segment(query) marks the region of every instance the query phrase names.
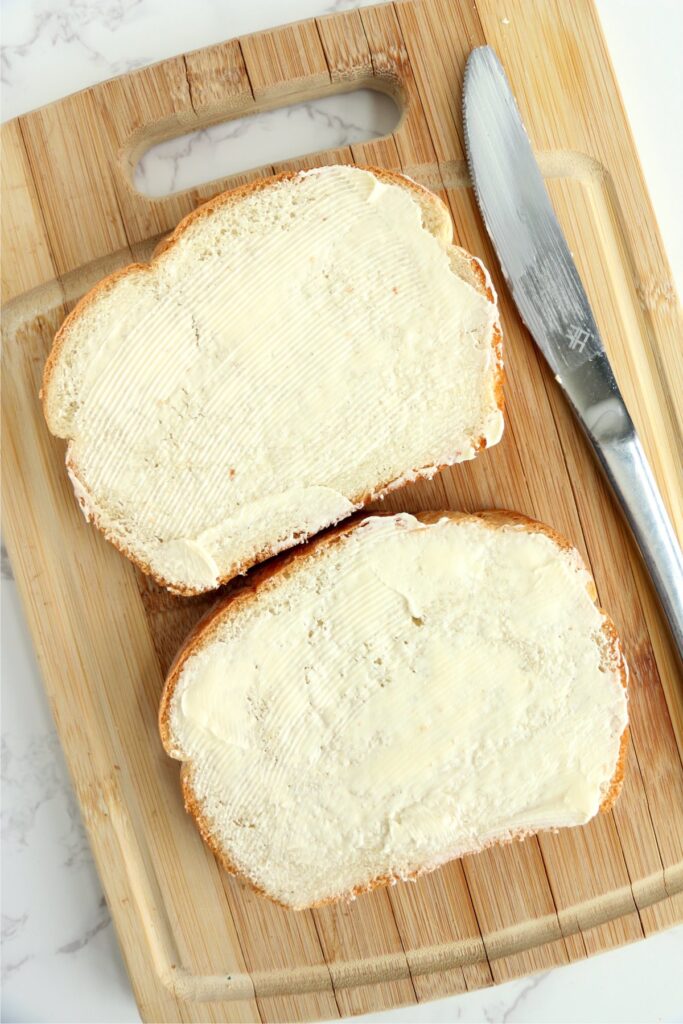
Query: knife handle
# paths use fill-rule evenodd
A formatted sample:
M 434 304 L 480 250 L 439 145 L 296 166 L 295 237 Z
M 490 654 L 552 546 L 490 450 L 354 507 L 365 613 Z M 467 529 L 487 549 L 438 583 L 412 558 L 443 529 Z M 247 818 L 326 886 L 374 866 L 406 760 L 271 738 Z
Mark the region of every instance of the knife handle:
M 683 555 L 664 505 L 652 472 L 636 432 L 632 430 L 623 438 L 606 443 L 594 442 L 599 459 L 621 504 L 650 574 L 669 622 L 678 654 L 683 660 Z

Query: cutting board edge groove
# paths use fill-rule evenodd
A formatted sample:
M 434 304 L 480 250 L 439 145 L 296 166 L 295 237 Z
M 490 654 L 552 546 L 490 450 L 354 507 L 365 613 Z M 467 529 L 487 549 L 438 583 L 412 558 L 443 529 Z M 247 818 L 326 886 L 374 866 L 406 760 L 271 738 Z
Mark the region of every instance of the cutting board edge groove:
M 557 963 L 557 942 L 564 946 L 563 961 L 608 945 L 618 944 L 662 926 L 652 922 L 680 919 L 683 913 L 680 898 L 683 887 L 683 862 L 672 858 L 678 840 L 674 834 L 678 824 L 667 834 L 662 832 L 662 808 L 651 801 L 656 775 L 652 775 L 648 754 L 642 772 L 638 764 L 638 786 L 644 803 L 656 849 L 650 848 L 648 856 L 664 868 L 661 872 L 640 873 L 639 862 L 625 850 L 617 818 L 600 824 L 603 844 L 616 834 L 618 845 L 611 856 L 620 855 L 623 866 L 615 874 L 624 881 L 621 886 L 574 905 L 564 906 L 561 888 L 557 895 L 553 887 L 562 881 L 546 865 L 546 844 L 533 840 L 551 897 L 552 911 L 531 920 L 548 928 L 548 946 L 539 942 L 535 946 L 519 936 L 528 922 L 501 928 L 490 927 L 492 918 L 479 920 L 483 896 L 481 866 L 463 874 L 465 889 L 480 937 L 444 943 L 427 943 L 416 950 L 410 947 L 405 931 L 406 925 L 392 899 L 383 898 L 384 913 L 390 913 L 400 948 L 384 956 L 364 952 L 356 945 L 357 959 L 335 960 L 330 930 L 318 931 L 317 919 L 313 917 L 319 949 L 327 963 L 314 969 L 317 991 L 324 993 L 331 988 L 338 1013 L 343 1014 L 408 1002 L 409 990 L 397 983 L 402 979 L 411 983 L 413 999 L 422 999 L 421 980 L 427 976 L 421 968 L 431 965 L 429 975 L 442 974 L 446 986 L 456 984 L 446 979 L 449 967 L 462 968 L 448 957 L 459 958 L 453 950 L 482 941 L 478 958 L 462 961 L 467 965 L 488 963 L 494 980 L 539 968 L 539 963 Z M 284 61 L 290 69 L 298 62 L 303 68 L 303 78 L 297 70 L 299 86 L 292 90 L 289 70 L 281 71 L 284 80 L 277 82 L 272 67 L 260 67 L 261 85 L 256 89 L 247 72 L 251 109 L 290 104 L 293 98 L 324 88 L 330 93 L 363 86 L 362 77 L 347 80 L 340 88 L 325 43 L 324 33 L 353 32 L 353 17 L 361 25 L 368 51 L 372 58 L 373 86 L 407 99 L 401 121 L 395 133 L 372 144 L 355 146 L 348 152 L 359 162 L 375 162 L 365 155 L 376 157 L 376 161 L 393 167 L 397 159 L 407 173 L 433 188 L 443 186 L 461 191 L 467 183 L 466 168 L 462 155 L 447 137 L 449 130 L 444 119 L 449 103 L 439 92 L 438 72 L 432 81 L 420 75 L 416 64 L 417 30 L 438 26 L 444 43 L 446 56 L 451 59 L 461 44 L 459 29 L 469 45 L 479 37 L 495 44 L 506 64 L 513 70 L 517 54 L 510 49 L 511 32 L 503 38 L 496 15 L 500 0 L 480 0 L 474 23 L 466 5 L 456 7 L 441 0 L 423 0 L 422 4 L 404 0 L 395 4 L 295 23 L 296 35 L 303 49 L 299 55 L 285 55 Z M 70 110 L 93 109 L 110 86 L 115 86 L 121 95 L 125 92 L 127 79 L 143 81 L 145 74 L 165 83 L 179 59 L 173 58 L 143 71 L 89 90 L 4 126 L 3 131 L 18 131 L 22 140 L 24 162 L 34 183 L 27 181 L 9 229 L 25 233 L 29 244 L 18 252 L 36 252 L 35 265 L 23 264 L 13 287 L 20 283 L 19 294 L 5 305 L 3 330 L 10 334 L 20 330 L 28 335 L 35 330 L 36 315 L 47 317 L 76 299 L 85 286 L 95 283 L 94 276 L 128 262 L 128 256 L 149 250 L 149 239 L 163 235 L 187 211 L 186 204 L 207 198 L 206 190 L 220 185 L 222 180 L 160 200 L 141 201 L 128 182 L 123 189 L 112 188 L 109 200 L 104 194 L 98 209 L 105 213 L 107 202 L 111 202 L 111 217 L 120 224 L 120 247 L 70 269 L 68 261 L 83 254 L 79 248 L 53 244 L 55 205 L 47 214 L 39 199 L 42 178 L 37 175 L 38 122 L 47 124 L 60 110 L 65 112 L 57 134 L 69 124 Z M 623 270 L 625 253 L 627 274 L 637 301 L 628 293 L 629 308 L 622 315 L 642 331 L 646 328 L 646 358 L 652 386 L 663 380 L 670 390 L 665 396 L 666 408 L 662 409 L 655 391 L 649 414 L 675 425 L 675 391 L 680 388 L 680 378 L 666 346 L 677 336 L 678 316 L 656 227 L 646 238 L 643 252 L 638 249 L 634 227 L 626 219 L 625 211 L 627 207 L 633 221 L 640 225 L 650 212 L 642 181 L 629 182 L 622 167 L 603 154 L 589 152 L 592 141 L 589 136 L 563 138 L 564 146 L 556 146 L 555 126 L 539 125 L 533 118 L 533 107 L 524 114 L 529 118 L 532 136 L 537 132 L 540 162 L 548 180 L 582 182 L 596 187 L 602 201 L 616 209 L 611 230 L 622 234 L 608 242 L 619 257 L 618 269 Z M 246 1001 L 266 1020 L 296 1014 L 305 1020 L 320 1014 L 330 1016 L 332 1008 L 317 1004 L 323 1009 L 304 1010 L 300 988 L 297 995 L 275 1004 L 277 987 L 283 975 L 296 969 L 230 971 L 232 980 L 240 979 L 239 995 L 221 995 L 224 978 L 196 970 L 190 971 L 175 964 L 163 979 L 166 990 L 175 998 L 183 999 L 201 982 L 203 992 L 213 992 L 212 998 L 229 1000 L 231 1019 L 249 1019 Z M 673 684 L 671 652 L 657 618 L 651 595 L 643 587 L 643 573 L 636 565 L 632 578 L 643 607 L 636 616 L 650 646 L 648 656 L 664 675 L 663 693 L 665 701 L 640 718 L 638 727 L 644 743 L 658 715 L 666 714 L 672 735 L 678 739 L 678 770 L 680 774 L 683 713 L 680 697 Z M 183 79 L 172 110 L 167 105 L 165 113 L 177 125 L 186 115 L 188 130 L 196 128 L 210 106 L 212 89 L 215 84 L 210 75 L 203 82 L 201 98 L 194 97 L 188 57 L 193 59 L 194 74 L 201 76 L 201 61 L 231 44 L 221 44 L 182 56 Z M 139 953 L 119 906 L 112 906 L 118 929 L 132 959 L 131 967 L 137 998 L 148 1019 L 161 1019 L 160 1012 L 151 1008 L 162 1004 L 163 998 L 139 975 L 145 968 L 135 960 Z M 591 44 L 598 55 L 603 44 L 597 30 L 590 23 L 591 3 L 581 0 L 579 5 L 587 14 L 583 28 L 588 56 L 592 59 Z M 613 110 L 608 110 L 609 98 L 601 97 L 605 116 L 612 117 L 617 132 L 624 131 L 626 149 L 632 157 L 633 147 L 618 99 Z M 233 940 L 242 946 L 239 925 L 234 909 L 239 903 L 237 888 L 228 886 L 227 912 L 231 915 Z M 364 975 L 356 967 L 375 963 L 386 972 L 387 982 L 375 985 L 370 981 L 359 981 Z M 292 25 L 258 34 L 264 46 L 275 40 L 283 44 L 292 34 Z M 22 582 L 22 593 L 27 606 L 36 602 L 35 572 Z M 551 8 L 560 7 L 563 0 L 553 0 L 543 8 L 534 1 L 533 17 L 540 23 Z M 590 548 L 594 541 L 586 530 L 578 499 L 573 496 L 585 547 Z M 21 565 L 30 565 L 14 542 L 16 522 L 10 532 L 10 554 Z M 641 919 L 635 931 L 632 921 L 643 911 L 660 908 L 662 913 L 646 923 Z M 418 105 L 422 128 L 427 130 L 428 139 L 422 142 L 415 138 L 415 112 Z M 82 180 L 76 176 L 70 184 L 69 173 L 62 168 L 59 172 L 61 184 L 67 190 Z M 166 1019 L 177 1019 L 173 1003 L 164 1003 Z M 518 8 L 521 0 L 507 0 L 506 12 Z M 395 50 L 382 44 L 393 32 L 396 44 Z M 245 70 L 247 66 L 242 40 L 236 40 Z M 85 253 L 95 239 L 86 228 Z M 130 138 L 130 126 L 125 127 L 125 114 L 122 118 L 123 138 Z M 67 201 L 78 203 L 77 191 L 67 192 Z M 578 946 L 566 941 L 575 936 L 581 937 L 581 954 Z M 183 1010 L 183 1019 L 195 1019 L 193 1010 Z M 591 931 L 591 948 L 582 938 L 585 931 Z M 342 935 L 343 943 L 352 940 L 352 930 Z M 556 948 L 543 962 L 543 949 Z M 434 161 L 424 160 L 424 153 L 430 150 Z M 464 470 L 462 480 L 466 491 L 468 470 Z M 143 116 L 159 119 L 157 110 Z M 93 845 L 106 840 L 92 835 Z M 59 695 L 53 691 L 51 698 L 54 707 Z M 420 90 L 426 80 L 428 91 L 424 96 Z M 654 468 L 667 476 L 665 465 Z M 236 74 L 237 90 L 244 84 Z M 420 152 L 420 159 L 407 159 L 406 154 L 415 156 Z M 459 976 L 464 984 L 469 984 L 461 972 Z M 400 33 L 400 40 L 395 38 L 396 25 Z M 607 926 L 615 923 L 620 926 L 615 930 Z M 455 57 L 456 66 L 461 57 L 458 51 Z M 352 68 L 350 74 L 359 74 L 358 68 Z M 188 100 L 192 111 L 182 106 Z M 597 947 L 593 936 L 600 933 Z M 556 425 L 561 439 L 563 427 Z M 423 24 L 415 21 L 417 11 Z M 342 925 L 343 914 L 337 920 L 337 925 Z M 597 575 L 605 570 L 598 564 Z M 112 149 L 110 139 L 103 144 Z M 189 95 L 182 99 L 182 88 Z M 181 954 L 174 958 L 186 962 Z M 211 878 L 217 878 L 214 867 Z M 96 543 L 91 550 L 99 551 Z M 48 665 L 47 654 L 42 660 Z M 3 391 L 7 375 L 3 376 Z M 370 922 L 372 917 L 360 917 Z

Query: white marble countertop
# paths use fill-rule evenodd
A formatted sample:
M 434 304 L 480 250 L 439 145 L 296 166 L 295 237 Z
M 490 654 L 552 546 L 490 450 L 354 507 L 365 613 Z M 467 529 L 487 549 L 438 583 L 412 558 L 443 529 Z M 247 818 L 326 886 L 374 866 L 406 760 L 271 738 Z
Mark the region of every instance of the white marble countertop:
M 2 557 L 2 1019 L 6 1021 L 135 1021 L 139 1019 L 65 767 L 7 559 Z M 278 23 L 364 5 L 353 0 L 249 0 L 2 0 L 2 119 L 7 119 L 94 83 L 163 58 Z M 497 987 L 365 1019 L 403 1021 L 683 1021 L 683 927 L 590 960 Z M 683 289 L 683 235 L 679 175 L 683 160 L 682 111 L 683 83 L 683 0 L 596 0 L 680 293 Z M 138 168 L 138 186 L 154 194 L 175 190 L 222 174 L 383 133 L 392 127 L 391 101 L 367 95 L 333 98 L 262 116 L 260 123 L 236 121 L 158 148 Z

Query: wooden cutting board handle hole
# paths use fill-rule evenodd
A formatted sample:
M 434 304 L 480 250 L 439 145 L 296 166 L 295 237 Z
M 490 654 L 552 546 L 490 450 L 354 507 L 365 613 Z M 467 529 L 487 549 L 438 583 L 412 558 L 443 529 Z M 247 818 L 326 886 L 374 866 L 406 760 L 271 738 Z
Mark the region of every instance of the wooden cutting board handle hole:
M 380 90 L 373 84 L 362 83 L 361 88 L 334 89 L 284 105 L 263 104 L 263 108 L 238 116 L 233 115 L 184 132 L 177 130 L 188 127 L 185 122 L 166 126 L 163 139 L 159 140 L 159 126 L 151 126 L 134 141 L 124 161 L 125 176 L 136 192 L 152 200 L 157 200 L 214 182 L 218 191 L 225 177 L 273 166 L 287 160 L 322 154 L 326 151 L 387 138 L 394 132 L 402 118 L 402 98 L 398 92 Z

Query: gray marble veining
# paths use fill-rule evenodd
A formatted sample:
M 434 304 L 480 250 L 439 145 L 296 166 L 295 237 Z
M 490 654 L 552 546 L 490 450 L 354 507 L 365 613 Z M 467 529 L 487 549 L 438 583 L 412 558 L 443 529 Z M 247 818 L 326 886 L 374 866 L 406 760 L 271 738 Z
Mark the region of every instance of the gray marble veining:
M 228 175 L 321 150 L 351 145 L 389 134 L 397 123 L 399 112 L 392 100 L 384 94 L 365 89 L 318 99 L 232 120 L 158 144 L 143 156 L 136 169 L 134 181 L 139 190 L 151 196 L 168 194 Z
M 0 577 L 7 579 L 12 579 L 13 575 L 12 568 L 8 553 L 3 542 L 0 546 Z

